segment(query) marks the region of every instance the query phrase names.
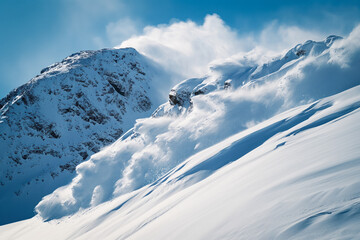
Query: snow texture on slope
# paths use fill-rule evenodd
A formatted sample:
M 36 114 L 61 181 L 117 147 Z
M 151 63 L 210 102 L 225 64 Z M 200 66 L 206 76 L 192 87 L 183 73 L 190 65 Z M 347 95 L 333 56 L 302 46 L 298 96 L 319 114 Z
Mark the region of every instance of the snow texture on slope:
M 360 154 L 360 85 L 342 93 L 299 107 L 287 111 L 244 131 L 239 132 L 223 141 L 193 155 L 151 184 L 140 189 L 123 195 L 90 209 L 80 211 L 72 216 L 46 222 L 37 217 L 21 222 L 0 227 L 0 238 L 11 239 L 46 239 L 50 236 L 54 239 L 287 239 L 356 239 L 360 237 L 359 227 L 360 221 L 360 162 L 359 158 Z
M 169 102 L 159 107 L 154 113 L 152 118 L 137 120 L 135 127 L 116 142 L 102 151 L 92 156 L 90 160 L 77 166 L 77 177 L 68 185 L 58 189 L 52 194 L 47 196 L 37 205 L 36 210 L 43 219 L 52 219 L 75 213 L 80 209 L 87 208 L 140 188 L 155 181 L 171 169 L 196 153 L 225 139 L 233 134 L 246 129 L 287 109 L 325 97 L 359 85 L 360 35 L 359 26 L 345 40 L 332 35 L 322 42 L 308 41 L 293 48 L 284 55 L 266 64 L 258 65 L 246 56 L 236 61 L 215 65 L 209 75 L 199 79 L 189 79 L 174 87 L 169 94 Z M 277 132 L 268 130 L 268 135 L 251 137 L 249 141 L 254 142 L 249 151 L 258 147 Z M 295 122 L 285 127 L 281 125 L 271 127 L 286 130 L 294 126 Z
M 141 55 L 135 49 L 105 49 L 97 51 L 85 51 L 73 54 L 59 63 L 54 64 L 42 70 L 40 74 L 24 85 L 13 91 L 6 97 L 0 100 L 0 224 L 33 216 L 33 209 L 43 196 L 50 193 L 58 187 L 68 183 L 75 175 L 76 166 L 107 145 L 115 141 L 132 126 L 137 118 L 148 116 L 163 101 L 159 89 L 158 79 L 162 74 L 153 63 Z M 166 86 L 165 80 L 162 86 Z

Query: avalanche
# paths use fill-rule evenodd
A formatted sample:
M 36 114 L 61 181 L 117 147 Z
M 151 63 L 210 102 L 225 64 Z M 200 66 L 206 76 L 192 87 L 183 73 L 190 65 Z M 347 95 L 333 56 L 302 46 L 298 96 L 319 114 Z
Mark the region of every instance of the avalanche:
M 331 36 L 321 42 L 308 41 L 293 48 L 283 55 L 265 64 L 260 64 L 250 55 L 217 63 L 211 66 L 209 73 L 204 77 L 185 80 L 171 89 L 168 102 L 158 107 L 150 118 L 138 119 L 133 127 L 115 142 L 76 167 L 77 176 L 71 182 L 43 198 L 36 207 L 37 216 L 31 219 L 0 227 L 0 238 L 13 239 L 46 238 L 50 235 L 55 239 L 269 239 L 358 238 L 360 234 L 357 227 L 360 222 L 360 179 L 359 174 L 360 110 L 359 64 L 360 56 L 360 26 L 345 38 Z
M 135 191 L 116 197 L 109 201 L 92 208 L 79 211 L 72 216 L 45 222 L 38 216 L 28 220 L 0 227 L 0 238 L 9 239 L 46 239 L 50 236 L 54 239 L 251 239 L 334 239 L 344 238 L 355 239 L 360 237 L 358 227 L 360 223 L 360 163 L 359 159 L 360 153 L 360 87 L 355 87 L 340 94 L 289 110 L 255 126 L 240 132 L 188 158 L 154 182 Z M 51 211 L 58 211 L 53 205 Z
M 133 129 L 128 132 L 117 141 L 100 152 L 92 156 L 90 160 L 81 164 L 77 168 L 77 177 L 68 185 L 57 190 L 52 194 L 46 197 L 37 205 L 36 210 L 43 219 L 51 219 L 74 213 L 83 208 L 91 207 L 125 193 L 135 190 L 153 182 L 181 162 L 200 151 L 236 133 L 294 106 L 336 93 L 359 84 L 359 80 L 356 75 L 340 81 L 340 77 L 350 71 L 360 72 L 356 64 L 360 55 L 355 55 L 347 68 L 343 68 L 338 62 L 341 51 L 346 52 L 345 58 L 354 53 L 347 50 L 351 47 L 347 43 L 352 41 L 352 36 L 342 40 L 336 37 L 330 37 L 322 42 L 309 41 L 290 50 L 283 56 L 268 64 L 238 68 L 232 65 L 244 65 L 247 58 L 241 59 L 237 62 L 214 66 L 208 76 L 204 78 L 186 80 L 173 88 L 170 93 L 170 101 L 162 105 L 154 112 L 153 117 L 145 119 L 138 119 Z M 326 86 L 314 89 L 310 88 L 326 81 Z M 309 79 L 310 75 L 323 74 L 322 78 Z M 224 83 L 231 78 L 231 87 L 224 88 Z M 323 73 L 329 69 L 331 65 L 332 77 Z M 297 54 L 300 50 L 303 54 Z M 359 51 L 359 47 L 354 51 Z

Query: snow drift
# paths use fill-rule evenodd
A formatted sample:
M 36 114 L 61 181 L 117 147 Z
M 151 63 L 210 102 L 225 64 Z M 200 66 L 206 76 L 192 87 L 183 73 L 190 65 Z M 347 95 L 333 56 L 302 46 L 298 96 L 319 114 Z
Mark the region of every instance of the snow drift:
M 359 85 L 360 35 L 360 26 L 344 39 L 332 35 L 322 42 L 308 41 L 289 50 L 285 55 L 264 64 L 259 64 L 251 55 L 218 63 L 212 67 L 208 75 L 203 78 L 186 80 L 173 88 L 169 95 L 170 101 L 157 109 L 151 118 L 137 120 L 134 128 L 121 137 L 118 141 L 92 156 L 90 160 L 79 165 L 76 170 L 77 175 L 70 184 L 58 189 L 53 193 L 43 198 L 36 208 L 37 213 L 45 220 L 58 218 L 75 213 L 81 209 L 92 207 L 127 193 L 136 194 L 131 192 L 155 181 L 154 185 L 168 181 L 167 173 L 173 168 L 195 154 L 231 136 L 292 107 L 311 102 Z M 210 161 L 208 165 L 199 164 L 187 172 L 176 170 L 183 173 L 179 180 L 195 175 L 202 178 L 210 172 L 216 171 L 229 163 L 262 146 L 262 144 L 278 134 L 288 131 L 296 126 L 299 132 L 325 124 L 328 120 L 311 121 L 313 125 L 304 124 L 304 129 L 300 131 L 301 123 L 310 118 L 315 114 L 336 105 L 336 98 L 327 103 L 316 104 L 295 110 L 296 114 L 292 115 L 264 128 L 261 134 L 253 135 L 246 131 L 242 133 L 246 140 L 245 148 L 241 154 L 221 153 L 220 163 L 209 154 L 202 152 L 204 162 Z M 343 111 L 334 106 L 341 113 L 327 114 L 330 121 L 354 111 L 358 108 L 358 100 L 354 101 Z M 254 176 L 260 175 L 265 168 L 260 166 Z M 286 142 L 279 142 L 277 152 L 281 152 L 281 148 Z M 287 176 L 281 166 L 276 165 L 280 173 Z M 172 207 L 161 207 L 161 215 Z M 279 157 L 284 160 L 291 152 Z M 295 170 L 295 165 L 286 171 Z M 144 221 L 139 227 L 149 224 Z M 297 133 L 288 132 L 289 137 Z M 262 124 L 251 129 L 259 129 Z M 265 152 L 258 150 L 259 156 Z M 206 201 L 199 196 L 197 203 L 201 200 Z M 360 156 L 354 150 L 354 156 Z M 237 144 L 235 149 L 242 149 Z M 152 219 L 158 218 L 156 213 Z M 204 215 L 200 212 L 199 219 Z M 324 155 L 317 158 L 329 157 Z M 164 230 L 158 234 L 168 232 Z M 180 202 L 175 201 L 175 206 Z M 344 151 L 348 149 L 344 145 Z M 194 161 L 199 157 L 193 157 Z M 297 158 L 299 162 L 303 158 Z M 227 234 L 233 234 L 230 230 Z

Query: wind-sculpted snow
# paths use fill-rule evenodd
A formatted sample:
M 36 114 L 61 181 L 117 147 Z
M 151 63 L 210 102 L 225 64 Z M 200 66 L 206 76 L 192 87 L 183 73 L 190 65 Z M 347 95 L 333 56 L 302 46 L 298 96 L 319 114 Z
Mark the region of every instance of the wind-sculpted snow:
M 93 156 L 90 160 L 79 165 L 76 170 L 78 175 L 70 184 L 45 197 L 37 206 L 36 210 L 43 219 L 52 219 L 75 213 L 80 209 L 87 208 L 140 188 L 157 180 L 171 169 L 195 154 L 231 136 L 290 108 L 334 94 L 359 85 L 360 28 L 356 28 L 346 39 L 331 36 L 322 42 L 309 41 L 292 49 L 284 55 L 266 64 L 258 65 L 246 56 L 235 61 L 215 65 L 205 78 L 186 80 L 173 88 L 169 95 L 169 102 L 162 105 L 154 112 L 152 118 L 139 119 L 132 130 L 127 133 L 116 142 Z M 331 107 L 336 102 L 331 101 L 316 104 L 287 119 L 282 119 L 278 122 L 248 136 L 233 147 L 239 151 L 234 155 L 235 151 L 231 151 L 231 157 L 226 153 L 220 154 L 224 159 L 215 158 L 208 163 L 200 164 L 179 179 L 197 173 L 202 174 L 209 171 L 215 171 L 258 148 L 274 136 L 300 125 L 307 120 Z M 343 111 L 344 115 L 356 110 L 358 106 L 355 102 L 353 108 Z M 286 144 L 282 142 L 276 147 L 280 149 Z M 326 120 L 314 124 L 322 125 Z M 329 121 L 335 120 L 331 116 Z
M 24 85 L 13 91 L 5 98 L 0 101 L 0 224 L 33 216 L 33 209 L 43 196 L 68 183 L 75 175 L 76 166 L 107 145 L 114 142 L 126 131 L 131 128 L 137 118 L 148 116 L 163 100 L 158 82 L 161 72 L 153 63 L 134 50 L 135 49 L 105 49 L 97 51 L 85 51 L 71 55 L 59 63 L 54 64 L 42 70 L 40 74 Z M 164 80 L 162 87 L 167 86 Z
M 360 150 L 358 146 L 360 139 L 360 85 L 339 94 L 302 106 L 291 109 L 259 124 L 234 134 L 224 140 L 189 157 L 152 183 L 138 190 L 114 198 L 93 208 L 80 211 L 71 216 L 62 219 L 45 222 L 36 217 L 28 220 L 0 227 L 0 238 L 9 239 L 46 239 L 50 236 L 54 239 L 254 239 L 358 239 L 360 235 L 358 227 L 360 223 L 360 176 Z M 53 205 L 58 208 L 44 209 L 45 205 L 39 205 L 43 214 L 53 215 L 58 210 L 63 211 L 59 204 Z M 59 196 L 66 193 L 69 188 L 56 191 Z M 70 199 L 63 206 L 73 203 L 74 199 Z

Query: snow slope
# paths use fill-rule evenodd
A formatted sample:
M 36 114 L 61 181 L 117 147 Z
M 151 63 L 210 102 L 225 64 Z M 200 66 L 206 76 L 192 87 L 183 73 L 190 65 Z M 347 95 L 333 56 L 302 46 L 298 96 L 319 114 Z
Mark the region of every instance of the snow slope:
M 120 196 L 90 209 L 82 210 L 71 216 L 45 222 L 38 216 L 28 220 L 0 227 L 0 239 L 48 239 L 49 235 L 53 239 L 341 239 L 356 239 L 360 237 L 359 225 L 360 221 L 360 147 L 360 87 L 355 87 L 342 93 L 299 107 L 294 108 L 246 130 L 238 133 L 190 157 L 154 182 L 137 190 Z
M 35 206 L 44 195 L 69 182 L 75 175 L 75 167 L 105 146 L 115 141 L 126 131 L 133 126 L 136 118 L 148 116 L 164 100 L 158 92 L 159 88 L 157 83 L 160 72 L 153 63 L 141 55 L 135 49 L 105 49 L 97 51 L 85 51 L 71 55 L 62 61 L 42 70 L 40 74 L 24 85 L 13 91 L 6 97 L 0 101 L 0 224 L 31 217 Z
M 139 119 L 132 130 L 128 132 L 117 141 L 100 152 L 92 156 L 90 160 L 81 164 L 77 168 L 77 177 L 68 185 L 58 189 L 50 195 L 45 197 L 36 207 L 36 211 L 45 219 L 52 219 L 76 213 L 78 210 L 94 206 L 118 196 L 140 188 L 155 181 L 171 169 L 196 153 L 213 145 L 227 138 L 235 133 L 242 131 L 285 110 L 344 90 L 360 84 L 358 62 L 360 55 L 360 46 L 350 44 L 356 36 L 350 36 L 345 39 L 339 39 L 334 42 L 335 37 L 331 36 L 322 42 L 315 42 L 309 41 L 302 45 L 298 45 L 283 56 L 269 63 L 252 67 L 240 67 L 250 63 L 246 56 L 238 61 L 215 66 L 213 71 L 203 78 L 186 80 L 173 88 L 169 95 L 169 102 L 160 106 L 154 113 L 152 118 Z M 341 64 L 346 57 L 348 66 L 344 68 Z M 230 83 L 225 88 L 225 82 Z M 251 69 L 246 72 L 242 69 Z M 302 54 L 296 54 L 302 50 Z M 319 76 L 312 79 L 311 76 Z M 322 87 L 317 86 L 322 83 Z
M 215 63 L 206 77 L 185 80 L 170 91 L 169 102 L 162 105 L 148 118 L 137 120 L 135 126 L 116 141 L 76 167 L 76 177 L 69 183 L 43 198 L 36 207 L 37 217 L 28 220 L 0 227 L 0 237 L 10 238 L 46 238 L 51 233 L 60 238 L 157 239 L 167 238 L 174 239 L 226 238 L 287 239 L 291 237 L 311 238 L 315 237 L 334 238 L 339 235 L 354 238 L 359 234 L 356 229 L 359 219 L 358 203 L 359 169 L 359 96 L 360 26 L 344 39 L 332 36 L 321 42 L 308 41 L 295 47 L 282 56 L 263 64 L 250 55 Z

